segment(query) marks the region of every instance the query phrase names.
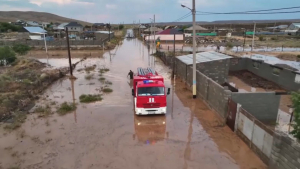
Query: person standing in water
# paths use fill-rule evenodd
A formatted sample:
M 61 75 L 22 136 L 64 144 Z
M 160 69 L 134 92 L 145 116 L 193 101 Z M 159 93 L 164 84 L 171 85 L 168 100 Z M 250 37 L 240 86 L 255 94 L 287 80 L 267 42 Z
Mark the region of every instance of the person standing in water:
M 130 70 L 130 72 L 129 72 L 127 77 L 130 76 L 131 81 L 133 78 L 134 73 Z

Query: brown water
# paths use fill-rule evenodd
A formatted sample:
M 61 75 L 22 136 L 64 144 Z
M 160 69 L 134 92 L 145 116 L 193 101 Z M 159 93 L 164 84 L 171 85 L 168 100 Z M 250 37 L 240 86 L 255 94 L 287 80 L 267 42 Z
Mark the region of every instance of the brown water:
M 42 105 L 54 100 L 59 103 L 66 101 L 78 103 L 80 94 L 96 94 L 104 84 L 97 80 L 99 76 L 97 69 L 104 67 L 111 69 L 103 77 L 112 82 L 113 93 L 104 95 L 104 101 L 87 104 L 78 104 L 76 112 L 61 116 L 55 114 L 47 118 L 37 118 L 36 114 L 29 115 L 26 121 L 18 131 L 10 132 L 0 129 L 0 168 L 7 168 L 16 166 L 27 169 L 83 169 L 122 168 L 138 169 L 142 168 L 173 169 L 189 169 L 193 168 L 214 169 L 254 169 L 262 169 L 267 168 L 252 151 L 226 126 L 222 127 L 219 119 L 200 99 L 193 100 L 190 93 L 178 79 L 174 81 L 170 79 L 171 71 L 157 59 L 149 55 L 150 51 L 138 40 L 125 40 L 123 44 L 109 53 L 105 54 L 103 58 L 92 58 L 78 64 L 73 74 L 79 79 L 74 81 L 63 79 L 53 84 L 43 95 L 38 103 Z M 167 116 L 135 116 L 133 110 L 133 100 L 131 94 L 131 83 L 126 76 L 130 69 L 135 71 L 137 67 L 153 66 L 165 79 L 166 87 L 171 87 L 172 91 L 167 99 Z M 76 70 L 96 64 L 97 68 L 90 73 L 94 75 L 95 79 L 85 80 L 86 72 Z M 49 59 L 49 63 L 54 67 L 65 65 L 66 59 Z

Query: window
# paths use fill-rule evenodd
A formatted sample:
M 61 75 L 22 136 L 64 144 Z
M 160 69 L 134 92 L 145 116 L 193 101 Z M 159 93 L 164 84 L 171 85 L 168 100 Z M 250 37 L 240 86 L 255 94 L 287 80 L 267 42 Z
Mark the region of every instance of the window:
M 74 29 L 76 30 L 76 26 Z
M 259 69 L 261 63 L 257 62 L 254 61 L 253 63 L 253 67 Z
M 278 68 L 274 67 L 273 70 L 273 74 L 277 76 L 279 75 L 281 70 Z
M 298 74 L 296 74 L 295 79 L 296 84 L 297 83 L 300 83 L 300 75 Z
M 165 95 L 164 91 L 164 87 L 140 87 L 142 88 L 138 88 L 138 96 L 152 96 Z

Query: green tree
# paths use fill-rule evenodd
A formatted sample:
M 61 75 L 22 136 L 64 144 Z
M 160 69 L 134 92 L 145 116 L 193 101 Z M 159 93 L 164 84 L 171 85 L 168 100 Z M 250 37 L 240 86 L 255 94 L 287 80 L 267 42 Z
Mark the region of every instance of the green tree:
M 259 41 L 264 41 L 264 37 L 263 36 L 259 36 Z
M 22 28 L 20 26 L 14 25 L 7 23 L 3 22 L 1 23 L 0 24 L 0 32 L 7 32 L 9 30 L 14 31 L 18 31 Z
M 0 66 L 7 65 L 13 63 L 16 59 L 15 53 L 14 52 L 10 47 L 6 46 L 2 47 L 0 47 Z
M 300 92 L 296 92 L 292 93 L 292 101 L 294 109 L 294 123 L 292 125 L 294 129 L 291 133 L 292 135 L 298 139 L 300 139 Z
M 31 48 L 27 45 L 19 44 L 15 44 L 12 49 L 18 54 L 20 55 L 24 55 L 28 53 L 28 52 Z
M 119 29 L 122 30 L 124 27 L 124 25 L 119 25 Z

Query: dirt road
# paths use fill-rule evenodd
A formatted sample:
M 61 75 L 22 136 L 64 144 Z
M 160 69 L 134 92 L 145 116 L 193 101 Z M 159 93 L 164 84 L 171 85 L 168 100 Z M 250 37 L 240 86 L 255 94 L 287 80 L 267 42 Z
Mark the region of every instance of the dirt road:
M 226 126 L 222 126 L 216 115 L 200 100 L 193 100 L 190 93 L 179 80 L 172 81 L 170 77 L 171 71 L 158 60 L 149 55 L 150 51 L 138 40 L 125 40 L 123 44 L 114 50 L 105 54 L 104 58 L 91 58 L 77 65 L 74 74 L 78 79 L 73 82 L 68 79 L 60 80 L 51 86 L 40 99 L 39 104 L 44 104 L 55 101 L 57 105 L 65 101 L 78 103 L 76 112 L 62 116 L 54 114 L 47 118 L 38 118 L 36 114 L 29 115 L 26 121 L 18 131 L 9 132 L 3 129 L 4 124 L 1 125 L 0 134 L 0 168 L 18 167 L 23 169 L 99 169 L 106 168 L 115 169 L 119 168 L 142 169 L 190 169 L 194 168 L 213 169 L 265 169 L 266 167 L 260 159 Z M 131 94 L 131 83 L 126 77 L 129 70 L 135 71 L 137 67 L 152 66 L 165 78 L 166 87 L 171 87 L 172 91 L 167 100 L 168 104 L 168 111 L 166 116 L 154 116 L 138 117 L 133 114 L 133 102 Z M 96 94 L 103 85 L 98 79 L 98 69 L 103 67 L 111 69 L 102 76 L 112 82 L 113 93 L 104 95 L 102 101 L 88 104 L 79 103 L 78 97 L 82 94 Z M 86 80 L 87 72 L 77 70 L 92 65 L 97 65 L 96 70 L 90 72 L 95 79 Z M 69 63 L 64 59 L 50 59 L 49 63 L 55 66 L 61 66 Z

